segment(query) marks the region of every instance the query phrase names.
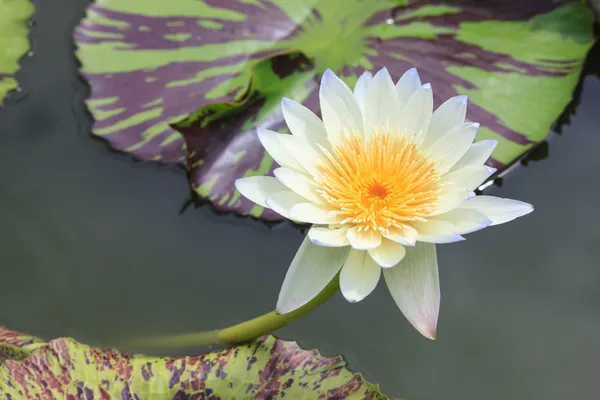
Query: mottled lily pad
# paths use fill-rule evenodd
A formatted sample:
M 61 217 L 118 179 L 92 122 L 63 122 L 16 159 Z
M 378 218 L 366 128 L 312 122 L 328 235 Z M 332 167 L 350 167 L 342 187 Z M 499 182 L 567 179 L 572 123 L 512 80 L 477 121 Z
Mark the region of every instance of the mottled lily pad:
M 19 67 L 18 61 L 26 52 L 29 47 L 29 43 L 27 38 L 28 30 L 26 23 L 33 12 L 33 6 L 30 0 L 0 0 L 0 111 L 3 107 L 3 99 L 8 92 L 18 87 L 18 84 L 13 75 Z
M 64 399 L 77 400 L 122 398 L 127 399 L 282 399 L 387 399 L 378 389 L 377 385 L 366 382 L 361 375 L 350 372 L 341 357 L 325 358 L 315 350 L 303 350 L 294 342 L 279 340 L 271 336 L 265 336 L 252 343 L 198 356 L 173 358 L 123 354 L 117 351 L 93 348 L 66 337 L 46 342 L 1 328 L 0 330 L 0 370 L 0 399 Z
M 471 102 L 467 118 L 481 123 L 479 138 L 500 140 L 489 164 L 500 169 L 509 165 L 548 135 L 552 124 L 571 99 L 585 57 L 593 42 L 593 14 L 582 0 L 490 1 L 458 0 L 448 2 L 369 0 L 319 0 L 297 1 L 275 0 L 96 0 L 76 32 L 83 75 L 89 80 L 93 92 L 88 104 L 96 120 L 93 133 L 107 139 L 116 148 L 143 159 L 186 163 L 192 187 L 201 196 L 209 199 L 220 209 L 275 220 L 281 217 L 253 205 L 236 193 L 233 183 L 238 177 L 270 173 L 276 166 L 259 144 L 254 131 L 257 125 L 284 132 L 285 128 L 278 105 L 282 95 L 302 102 L 311 109 L 318 111 L 317 85 L 322 72 L 329 67 L 351 85 L 363 70 L 386 66 L 395 78 L 414 65 L 425 82 L 432 82 L 436 106 L 456 93 L 469 95 Z

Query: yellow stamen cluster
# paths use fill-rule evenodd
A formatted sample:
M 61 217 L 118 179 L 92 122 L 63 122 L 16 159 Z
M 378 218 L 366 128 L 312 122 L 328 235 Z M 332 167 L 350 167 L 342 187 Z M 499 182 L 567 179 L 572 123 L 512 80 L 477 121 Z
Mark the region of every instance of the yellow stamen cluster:
M 439 177 L 434 168 L 434 162 L 424 155 L 417 145 L 401 137 L 386 133 L 377 133 L 367 139 L 357 136 L 347 138 L 344 143 L 333 149 L 332 154 L 327 154 L 328 162 L 319 166 L 320 175 L 317 180 L 321 187 L 320 194 L 323 198 L 340 218 L 343 224 L 352 224 L 366 230 L 372 229 L 385 233 L 394 228 L 403 228 L 410 221 L 421 221 L 435 210 L 435 206 L 440 190 Z

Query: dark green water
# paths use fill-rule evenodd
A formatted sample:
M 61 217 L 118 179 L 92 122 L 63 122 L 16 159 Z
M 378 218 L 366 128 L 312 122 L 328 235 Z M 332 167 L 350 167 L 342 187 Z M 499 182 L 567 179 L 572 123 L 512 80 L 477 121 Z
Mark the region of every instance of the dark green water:
M 287 267 L 303 237 L 300 231 L 286 224 L 270 228 L 251 220 L 228 215 L 216 215 L 208 206 L 179 213 L 189 195 L 185 172 L 179 168 L 132 162 L 128 156 L 111 152 L 103 141 L 89 137 L 90 120 L 83 105 L 87 90 L 78 78 L 71 37 L 73 27 L 83 15 L 83 0 L 39 1 L 32 36 L 34 56 L 25 58 L 19 78 L 24 87 L 0 116 L 0 324 L 46 337 L 69 335 L 85 342 L 108 346 L 134 335 L 178 333 L 221 327 L 273 309 Z M 595 61 L 589 63 L 576 116 L 550 144 L 550 158 L 518 170 L 504 180 L 502 188 L 492 187 L 488 193 L 534 203 L 536 212 L 512 223 L 478 232 L 461 243 L 438 248 L 443 301 L 437 342 L 423 339 L 405 320 L 383 286 L 360 304 L 350 305 L 338 296 L 304 319 L 278 332 L 279 337 L 298 340 L 306 348 L 319 348 L 325 355 L 344 354 L 352 369 L 363 372 L 389 395 L 415 400 L 552 400 L 597 398 L 600 364 L 600 189 L 598 182 L 600 139 L 600 61 L 596 47 Z

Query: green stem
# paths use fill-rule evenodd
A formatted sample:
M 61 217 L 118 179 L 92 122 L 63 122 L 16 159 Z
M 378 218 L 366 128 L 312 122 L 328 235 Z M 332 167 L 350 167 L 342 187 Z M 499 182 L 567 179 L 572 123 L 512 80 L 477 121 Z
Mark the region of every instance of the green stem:
M 178 335 L 144 338 L 135 340 L 128 345 L 141 346 L 145 348 L 176 348 L 199 347 L 222 344 L 232 345 L 247 342 L 255 339 L 265 334 L 271 333 L 291 323 L 309 313 L 330 298 L 339 288 L 339 279 L 337 275 L 319 294 L 308 303 L 294 311 L 284 314 L 278 314 L 274 311 L 265 314 L 249 320 L 223 329 Z

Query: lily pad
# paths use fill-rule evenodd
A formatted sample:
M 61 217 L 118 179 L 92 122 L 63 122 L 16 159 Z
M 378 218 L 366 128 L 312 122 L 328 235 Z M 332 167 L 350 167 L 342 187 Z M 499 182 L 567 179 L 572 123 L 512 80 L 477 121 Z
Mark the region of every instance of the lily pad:
M 352 86 L 364 69 L 376 70 L 385 65 L 396 78 L 415 65 L 424 81 L 433 83 L 435 105 L 456 94 L 467 94 L 471 102 L 466 119 L 482 123 L 478 138 L 500 140 L 488 164 L 502 170 L 550 134 L 551 126 L 571 99 L 587 53 L 593 43 L 593 14 L 583 0 L 564 0 L 481 2 L 462 0 L 444 2 L 371 0 L 317 0 L 299 1 L 273 0 L 97 0 L 75 33 L 83 72 L 93 89 L 88 105 L 96 120 L 93 132 L 109 141 L 113 147 L 143 159 L 186 164 L 192 187 L 199 195 L 212 201 L 218 209 L 274 220 L 282 218 L 250 203 L 237 193 L 232 182 L 243 176 L 269 174 L 276 166 L 259 143 L 254 130 L 258 126 L 285 132 L 279 105 L 282 96 L 289 97 L 318 112 L 318 82 L 325 69 L 330 68 Z
M 28 30 L 26 23 L 33 12 L 33 6 L 30 0 L 0 0 L 0 104 L 0 111 L 3 107 L 3 101 L 6 94 L 19 86 L 13 75 L 19 67 L 18 60 L 22 57 L 29 47 L 29 43 L 27 38 Z
M 123 354 L 115 350 L 93 348 L 69 338 L 61 338 L 45 343 L 38 339 L 24 336 L 0 327 L 0 354 L 6 354 L 4 363 L 0 360 L 0 397 L 10 399 L 109 399 L 113 398 L 134 399 L 279 399 L 387 399 L 378 389 L 377 385 L 366 382 L 361 375 L 350 372 L 341 357 L 325 358 L 315 350 L 303 350 L 294 342 L 279 340 L 271 336 L 265 336 L 252 343 L 196 356 L 173 358 Z M 22 352 L 14 357 L 6 356 L 16 348 Z

